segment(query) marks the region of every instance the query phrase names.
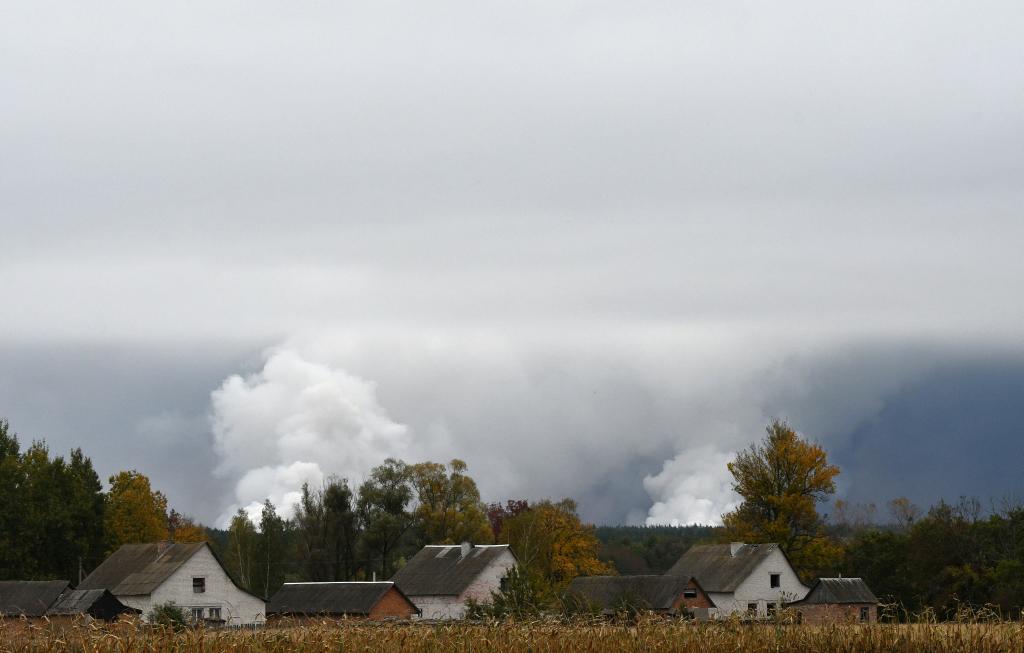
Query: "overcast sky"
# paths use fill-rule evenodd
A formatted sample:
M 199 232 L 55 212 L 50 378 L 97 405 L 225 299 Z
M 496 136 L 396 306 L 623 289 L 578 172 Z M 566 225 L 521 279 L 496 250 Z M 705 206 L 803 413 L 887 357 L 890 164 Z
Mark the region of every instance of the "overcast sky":
M 714 521 L 734 501 L 724 463 L 778 415 L 828 448 L 843 467 L 840 495 L 879 502 L 903 493 L 924 504 L 965 493 L 991 497 L 1024 492 L 1020 470 L 1024 389 L 1024 7 L 1020 2 L 452 2 L 110 2 L 99 5 L 37 0 L 0 3 L 0 410 L 24 439 L 45 438 L 57 452 L 81 445 L 104 476 L 131 467 L 150 475 L 178 509 L 211 523 L 267 497 L 287 508 L 300 482 L 340 473 L 356 481 L 385 456 L 467 460 L 487 499 L 574 495 L 588 519 L 611 523 Z

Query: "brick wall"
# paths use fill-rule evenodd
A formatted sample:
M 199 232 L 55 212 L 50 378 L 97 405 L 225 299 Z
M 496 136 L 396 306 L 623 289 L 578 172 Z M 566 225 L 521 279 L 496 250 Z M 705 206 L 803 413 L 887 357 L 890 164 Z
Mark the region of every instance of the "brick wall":
M 405 619 L 411 618 L 415 612 L 415 608 L 402 594 L 392 587 L 391 587 L 372 609 L 369 615 L 369 619 L 382 619 L 388 617 L 395 617 Z
M 877 623 L 877 606 L 872 604 L 798 604 L 789 607 L 796 610 L 802 623 L 811 624 L 854 623 L 860 622 L 861 608 L 867 608 L 868 616 L 867 623 Z
M 678 597 L 672 607 L 677 611 L 682 607 L 690 609 L 705 608 L 709 608 L 713 607 L 712 602 L 705 592 L 702 590 L 691 580 L 686 587 L 696 590 L 697 596 L 693 598 L 686 598 L 684 594 Z

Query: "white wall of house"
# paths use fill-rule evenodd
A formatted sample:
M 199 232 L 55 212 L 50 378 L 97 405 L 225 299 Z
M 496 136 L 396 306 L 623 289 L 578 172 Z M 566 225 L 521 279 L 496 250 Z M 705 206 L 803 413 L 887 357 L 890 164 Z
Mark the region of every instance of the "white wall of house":
M 746 613 L 750 603 L 757 603 L 757 615 L 761 617 L 767 616 L 769 603 L 779 604 L 804 598 L 810 588 L 803 585 L 781 550 L 776 549 L 731 593 L 708 593 L 710 597 L 717 607 L 718 616 L 723 617 L 735 613 Z M 771 574 L 779 574 L 779 588 L 771 587 Z
M 467 600 L 472 599 L 482 603 L 490 602 L 492 593 L 500 591 L 502 580 L 516 564 L 516 560 L 511 551 L 506 549 L 501 555 L 491 562 L 459 596 L 410 596 L 411 601 L 422 611 L 422 619 L 461 619 L 465 617 Z
M 211 618 L 211 609 L 220 609 L 220 618 L 224 620 L 226 625 L 245 625 L 261 623 L 265 620 L 265 601 L 244 591 L 234 585 L 227 574 L 207 547 L 203 547 L 179 568 L 149 596 L 118 596 L 127 605 L 142 610 L 144 618 L 153 606 L 173 602 L 184 611 L 188 618 L 194 609 L 202 609 L 204 618 Z M 199 594 L 193 590 L 193 578 L 204 578 L 205 591 Z

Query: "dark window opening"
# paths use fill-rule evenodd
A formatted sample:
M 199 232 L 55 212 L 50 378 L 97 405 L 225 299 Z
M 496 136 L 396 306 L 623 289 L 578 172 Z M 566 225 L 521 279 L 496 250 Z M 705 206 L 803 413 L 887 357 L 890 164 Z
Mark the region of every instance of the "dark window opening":
M 758 605 L 756 602 L 748 603 L 747 608 L 748 613 L 752 615 L 756 615 L 758 611 Z
M 221 620 L 221 607 L 212 607 L 208 609 L 208 615 L 211 620 Z
M 870 610 L 868 606 L 864 606 L 860 608 L 860 622 L 868 622 L 870 617 Z
M 778 606 L 774 603 L 769 603 L 767 606 L 767 612 L 768 616 L 773 617 L 776 615 Z
M 509 583 L 507 576 L 500 579 L 499 587 L 501 592 L 507 592 Z
M 770 588 L 779 588 L 781 585 L 781 578 L 780 574 L 770 574 Z
M 685 588 L 683 594 L 685 598 L 697 598 L 697 593 L 696 589 L 692 588 Z
M 193 593 L 205 593 L 205 577 L 194 577 L 192 580 Z

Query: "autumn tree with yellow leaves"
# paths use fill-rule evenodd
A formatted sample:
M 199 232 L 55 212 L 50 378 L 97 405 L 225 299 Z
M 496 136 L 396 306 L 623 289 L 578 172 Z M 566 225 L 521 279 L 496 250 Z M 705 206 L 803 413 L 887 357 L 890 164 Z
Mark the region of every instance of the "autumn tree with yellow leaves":
M 783 420 L 775 420 L 766 428 L 766 436 L 761 442 L 738 454 L 727 466 L 734 479 L 732 487 L 743 499 L 741 504 L 733 511 L 722 516 L 728 540 L 758 543 L 777 542 L 801 574 L 812 576 L 835 565 L 842 550 L 828 536 L 816 506 L 835 493 L 835 478 L 840 472 L 839 468 L 828 463 L 826 451 L 818 445 L 804 440 Z
M 467 464 L 460 459 L 452 459 L 447 466 L 433 462 L 426 462 L 410 465 L 408 470 L 418 503 L 414 513 L 422 542 L 426 544 L 451 544 L 463 542 L 486 542 L 492 538 L 485 505 L 481 500 L 479 491 L 475 482 L 467 473 Z
M 168 539 L 168 526 L 167 499 L 161 492 L 153 490 L 148 477 L 136 471 L 121 471 L 109 479 L 111 487 L 106 497 L 104 527 L 108 545 L 108 550 L 112 552 L 124 544 L 162 541 Z

